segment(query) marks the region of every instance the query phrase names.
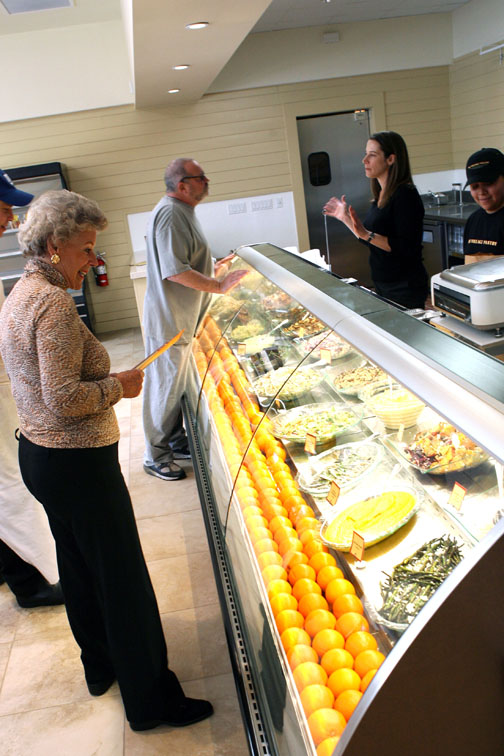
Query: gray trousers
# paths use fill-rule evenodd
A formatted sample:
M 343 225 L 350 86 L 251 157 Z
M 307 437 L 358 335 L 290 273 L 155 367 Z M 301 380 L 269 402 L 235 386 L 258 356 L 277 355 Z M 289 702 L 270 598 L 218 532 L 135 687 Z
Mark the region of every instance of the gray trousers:
M 174 451 L 182 449 L 187 446 L 187 440 L 182 420 L 181 399 L 185 390 L 187 372 L 191 351 L 191 344 L 176 344 L 146 368 L 143 389 L 143 419 L 146 450 L 144 460 L 146 464 L 158 464 L 172 460 Z M 145 336 L 146 355 L 150 354 L 161 345 L 159 340 Z

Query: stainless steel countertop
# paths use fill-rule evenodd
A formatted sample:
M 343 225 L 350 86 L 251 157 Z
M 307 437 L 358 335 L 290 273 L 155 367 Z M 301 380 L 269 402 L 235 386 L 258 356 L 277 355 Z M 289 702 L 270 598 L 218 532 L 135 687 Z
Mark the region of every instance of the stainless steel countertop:
M 461 206 L 454 204 L 449 204 L 430 207 L 424 204 L 425 210 L 425 220 L 434 220 L 460 223 L 465 224 L 466 220 L 473 214 L 478 207 L 477 203 L 465 203 Z

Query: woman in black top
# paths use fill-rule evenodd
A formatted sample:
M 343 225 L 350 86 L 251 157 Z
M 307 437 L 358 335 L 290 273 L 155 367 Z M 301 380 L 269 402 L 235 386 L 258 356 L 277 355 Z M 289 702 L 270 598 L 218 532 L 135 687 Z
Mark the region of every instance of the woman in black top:
M 374 198 L 363 223 L 358 217 L 351 205 L 347 206 L 345 195 L 340 198 L 332 197 L 324 207 L 324 213 L 343 222 L 370 251 L 369 259 L 372 277 L 377 293 L 408 308 L 423 308 L 428 292 L 428 276 L 422 262 L 423 203 L 413 183 L 406 144 L 400 135 L 391 131 L 373 133 L 366 145 L 366 151 L 363 161 L 366 174 L 371 180 L 371 188 Z

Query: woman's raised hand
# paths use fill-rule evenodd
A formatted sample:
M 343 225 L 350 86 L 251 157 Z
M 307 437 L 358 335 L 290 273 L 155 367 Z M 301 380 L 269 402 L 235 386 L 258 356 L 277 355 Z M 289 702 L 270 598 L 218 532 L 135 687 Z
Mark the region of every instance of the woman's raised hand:
M 323 209 L 324 214 L 338 219 L 347 225 L 351 225 L 351 221 L 346 200 L 346 196 L 343 194 L 341 198 L 333 197 L 327 202 Z

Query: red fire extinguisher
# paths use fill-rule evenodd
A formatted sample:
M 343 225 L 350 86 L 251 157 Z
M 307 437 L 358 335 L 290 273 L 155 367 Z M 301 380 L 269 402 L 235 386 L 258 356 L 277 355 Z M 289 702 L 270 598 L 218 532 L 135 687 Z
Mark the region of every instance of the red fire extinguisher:
M 104 287 L 109 285 L 108 276 L 106 268 L 106 264 L 104 258 L 104 253 L 97 253 L 96 256 L 98 264 L 93 269 L 95 275 L 95 279 L 97 286 Z

